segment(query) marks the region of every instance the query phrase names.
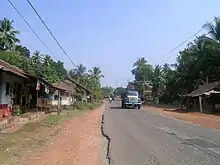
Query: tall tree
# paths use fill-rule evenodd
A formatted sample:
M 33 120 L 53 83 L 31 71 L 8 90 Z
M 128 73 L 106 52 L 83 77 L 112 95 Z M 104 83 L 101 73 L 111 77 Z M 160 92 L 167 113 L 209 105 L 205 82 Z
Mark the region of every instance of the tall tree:
M 98 80 L 104 77 L 104 75 L 102 73 L 101 69 L 98 67 L 93 67 L 92 69 L 88 71 L 91 77 L 98 79 Z
M 220 42 L 220 18 L 214 17 L 214 24 L 210 23 L 206 23 L 203 27 L 207 29 L 208 30 L 208 34 L 212 39 L 218 41 L 216 42 Z
M 114 90 L 111 86 L 106 86 L 101 88 L 102 94 L 104 97 L 108 97 Z
M 20 54 L 21 55 L 25 57 L 30 58 L 30 51 L 27 47 L 20 45 L 16 45 L 15 48 L 15 50 L 19 52 Z
M 70 76 L 75 79 L 79 81 L 80 81 L 80 79 L 84 76 L 86 72 L 86 67 L 82 64 L 80 64 L 76 66 L 76 68 L 70 70 Z
M 58 62 L 54 62 L 54 65 L 60 79 L 63 79 L 66 75 L 67 77 L 67 71 L 64 66 L 64 63 L 61 61 L 56 61 Z
M 153 83 L 152 91 L 153 97 L 157 97 L 161 96 L 164 88 L 165 88 L 164 83 L 165 85 L 165 81 L 162 73 L 162 68 L 158 65 L 157 65 L 154 70 L 152 78 L 152 85 Z
M 30 74 L 32 74 L 42 78 L 50 83 L 53 83 L 61 80 L 68 75 L 67 71 L 64 66 L 64 63 L 60 61 L 55 62 L 50 55 L 40 53 L 40 51 L 36 51 L 30 56 L 30 50 L 24 46 L 19 44 L 20 40 L 16 37 L 19 33 L 13 26 L 13 22 L 5 18 L 2 20 L 0 20 L 0 59 L 5 61 L 22 69 Z M 88 88 L 97 95 L 101 95 L 101 89 L 100 80 L 103 76 L 100 67 L 94 67 L 87 72 L 86 68 L 83 64 L 79 64 L 75 69 L 70 70 L 69 75 L 83 85 Z
M 31 59 L 32 63 L 32 67 L 35 72 L 36 75 L 40 77 L 43 77 L 42 66 L 42 59 L 43 57 L 40 53 L 40 51 L 35 51 L 32 56 Z
M 59 81 L 59 77 L 57 71 L 56 71 L 53 59 L 48 55 L 44 55 L 42 59 L 42 68 L 43 78 L 50 83 L 54 83 L 58 81 Z
M 140 58 L 135 62 L 133 66 L 135 68 L 131 70 L 133 71 L 131 71 L 137 81 L 150 81 L 152 78 L 153 69 L 152 65 L 148 64 L 145 58 L 143 57 L 141 58 Z
M 2 20 L 0 20 L 0 41 L 1 49 L 4 50 L 10 49 L 10 50 L 14 48 L 15 48 L 15 44 L 20 42 L 20 41 L 17 37 L 17 36 L 19 33 L 19 31 L 13 29 L 15 28 L 12 25 L 13 23 L 14 22 L 9 20 L 5 18 Z

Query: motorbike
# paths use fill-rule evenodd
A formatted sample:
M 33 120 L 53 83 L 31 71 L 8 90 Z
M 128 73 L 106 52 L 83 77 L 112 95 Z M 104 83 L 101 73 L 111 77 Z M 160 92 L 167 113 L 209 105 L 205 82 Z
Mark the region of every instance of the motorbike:
M 112 98 L 109 98 L 109 103 L 113 102 L 112 101 Z

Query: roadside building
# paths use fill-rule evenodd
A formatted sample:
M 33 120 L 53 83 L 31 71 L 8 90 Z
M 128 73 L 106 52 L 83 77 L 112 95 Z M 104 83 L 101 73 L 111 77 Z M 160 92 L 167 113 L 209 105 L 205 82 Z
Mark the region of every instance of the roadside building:
M 53 94 L 52 97 L 52 105 L 58 105 L 69 106 L 73 104 L 75 100 L 74 93 L 75 95 L 75 87 L 77 86 L 70 81 L 68 80 L 62 80 L 62 81 L 52 84 L 55 89 L 56 87 L 56 89 Z
M 185 103 L 186 107 L 189 109 L 195 109 L 200 111 L 201 112 L 213 113 L 218 112 L 220 111 L 220 83 L 219 81 L 215 81 L 217 82 L 206 83 L 195 90 L 188 94 L 184 95 L 181 96 L 182 101 L 181 105 Z
M 13 106 L 14 105 L 16 105 L 20 107 L 22 114 L 23 106 L 23 100 L 25 100 L 26 94 L 26 88 L 25 86 L 27 82 L 28 78 L 23 70 L 20 69 L 2 60 L 0 60 L 0 118 L 8 116 L 10 116 L 12 112 Z

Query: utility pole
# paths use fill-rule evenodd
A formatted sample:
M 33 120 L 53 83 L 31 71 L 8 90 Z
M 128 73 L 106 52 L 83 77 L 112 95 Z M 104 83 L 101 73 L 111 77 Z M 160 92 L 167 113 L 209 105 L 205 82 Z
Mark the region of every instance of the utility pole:
M 210 82 L 209 81 L 208 75 L 206 78 L 206 83 Z
M 145 77 L 144 80 L 142 84 L 143 92 L 143 100 L 145 103 Z

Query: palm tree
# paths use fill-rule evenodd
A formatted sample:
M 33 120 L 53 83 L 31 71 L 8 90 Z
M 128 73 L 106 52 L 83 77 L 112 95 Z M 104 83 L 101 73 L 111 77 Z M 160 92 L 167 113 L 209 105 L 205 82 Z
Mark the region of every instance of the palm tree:
M 91 90 L 95 90 L 99 89 L 101 85 L 100 84 L 100 79 L 104 77 L 105 76 L 101 74 L 102 72 L 100 68 L 98 67 L 93 67 L 92 69 L 88 71 L 89 75 L 88 76 L 88 82 L 89 82 L 88 86 Z
M 93 67 L 92 69 L 88 71 L 91 77 L 92 77 L 99 80 L 100 79 L 104 77 L 105 76 L 101 74 L 102 72 L 100 68 L 98 67 Z
M 41 56 L 40 51 L 35 51 L 33 54 L 32 58 L 31 56 L 32 66 L 33 67 L 36 74 L 38 76 L 42 77 L 43 76 L 42 69 L 42 54 Z
M 69 73 L 71 78 L 72 78 L 82 83 L 83 82 L 85 82 L 86 72 L 86 67 L 82 64 L 78 64 L 80 65 L 77 65 L 75 69 L 71 69 Z
M 152 81 L 153 86 L 152 91 L 154 97 L 156 97 L 160 96 L 162 89 L 163 91 L 164 85 L 165 80 L 162 74 L 162 68 L 158 65 L 157 65 L 154 70 Z
M 73 70 L 77 76 L 81 77 L 81 76 L 85 75 L 86 71 L 86 67 L 82 64 L 78 64 L 80 65 L 77 65 L 75 69 L 73 69 Z
M 43 64 L 46 66 L 50 66 L 53 62 L 52 58 L 50 57 L 52 56 L 46 55 L 43 57 Z
M 15 44 L 20 42 L 20 40 L 16 37 L 19 33 L 19 31 L 13 29 L 15 28 L 12 25 L 13 23 L 14 22 L 9 20 L 5 18 L 4 19 L 0 21 L 0 44 L 2 49 L 5 50 L 14 48 Z
M 142 58 L 138 58 L 138 60 L 134 63 L 133 67 L 138 67 L 147 63 L 146 59 L 144 58 L 146 57 L 140 57 Z
M 146 68 L 149 68 L 149 65 L 148 65 L 146 60 L 143 56 L 142 58 L 138 58 L 138 59 L 133 65 L 134 69 L 132 69 L 131 73 L 136 76 L 137 76 L 138 73 L 143 71 L 140 70 L 146 70 Z
M 208 30 L 208 34 L 211 38 L 219 43 L 220 41 L 220 18 L 214 17 L 214 24 L 210 23 L 207 23 L 202 27 L 205 28 Z
M 33 56 L 31 58 L 32 62 L 36 64 L 38 64 L 42 62 L 42 55 L 39 53 L 41 52 L 36 50 L 33 54 Z
M 30 58 L 30 51 L 27 47 L 20 45 L 16 45 L 15 48 L 16 51 L 20 53 L 20 55 L 21 55 L 27 58 Z

